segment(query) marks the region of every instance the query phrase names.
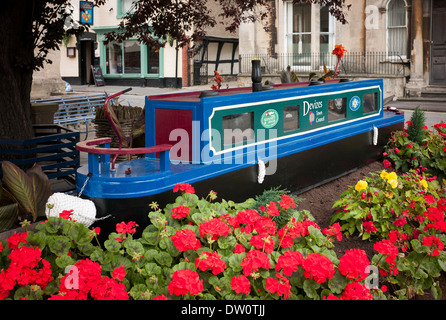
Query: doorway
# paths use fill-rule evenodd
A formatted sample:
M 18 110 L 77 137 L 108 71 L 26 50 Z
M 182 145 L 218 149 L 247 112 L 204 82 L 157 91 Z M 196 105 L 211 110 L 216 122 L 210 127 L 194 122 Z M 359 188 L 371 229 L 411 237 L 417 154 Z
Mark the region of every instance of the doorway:
M 430 84 L 435 85 L 446 85 L 446 1 L 442 0 L 432 0 L 431 41 L 430 77 Z
M 94 61 L 94 46 L 95 42 L 92 40 L 81 40 L 80 43 L 79 67 L 79 76 L 81 85 L 89 84 L 94 84 L 94 81 L 92 72 L 91 67 Z

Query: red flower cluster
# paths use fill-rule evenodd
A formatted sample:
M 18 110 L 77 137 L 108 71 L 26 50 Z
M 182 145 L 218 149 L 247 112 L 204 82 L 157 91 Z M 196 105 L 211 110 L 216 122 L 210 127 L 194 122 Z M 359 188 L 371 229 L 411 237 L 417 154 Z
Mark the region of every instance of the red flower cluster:
M 280 256 L 276 265 L 275 270 L 278 271 L 282 269 L 283 269 L 283 274 L 286 276 L 291 276 L 293 272 L 297 271 L 299 265 L 302 265 L 304 260 L 303 255 L 298 251 L 287 251 L 282 255 Z
M 373 297 L 371 293 L 370 294 L 370 289 L 367 288 L 365 284 L 362 284 L 355 282 L 351 283 L 348 283 L 343 292 L 342 297 L 341 295 L 341 300 L 373 300 Z
M 97 300 L 128 300 L 129 298 L 124 284 L 120 283 L 113 279 L 101 275 L 102 271 L 102 268 L 99 263 L 87 259 L 78 261 L 71 269 L 69 273 L 60 280 L 60 289 L 58 295 L 52 295 L 48 300 L 86 300 L 90 298 Z M 123 279 L 125 276 L 125 272 L 121 267 L 113 272 L 115 278 Z
M 425 246 L 434 248 L 432 252 L 431 253 L 432 256 L 437 256 L 439 255 L 439 251 L 441 251 L 444 249 L 444 245 L 440 239 L 434 236 L 423 237 L 422 244 Z
M 374 224 L 373 221 L 364 221 L 363 224 L 363 226 L 366 232 L 368 233 L 372 233 L 377 231 L 378 230 Z
M 273 252 L 274 250 L 274 244 L 275 244 L 274 240 L 272 236 L 266 233 L 262 233 L 262 234 L 255 235 L 251 237 L 250 242 L 251 245 L 260 250 L 264 251 L 269 254 Z
M 52 273 L 50 263 L 46 260 L 41 258 L 41 250 L 37 248 L 22 246 L 20 247 L 15 247 L 8 256 L 10 263 L 7 269 L 2 269 L 0 272 L 0 300 L 7 298 L 16 285 L 20 286 L 33 285 L 38 285 L 43 291 L 52 279 Z M 22 236 L 16 236 L 15 239 L 16 240 Z M 23 243 L 24 239 L 20 242 Z M 8 245 L 13 242 L 9 242 Z
M 131 221 L 127 223 L 123 222 L 119 223 L 116 225 L 116 229 L 117 233 L 128 234 L 126 233 L 132 234 L 136 232 L 136 227 L 138 226 L 135 221 Z
M 284 194 L 284 195 L 281 196 L 280 207 L 286 211 L 291 207 L 291 208 L 295 208 L 295 206 L 294 199 L 289 196 Z
M 303 261 L 304 275 L 306 278 L 310 278 L 321 284 L 328 280 L 332 279 L 335 272 L 334 266 L 330 259 L 324 255 L 317 253 L 309 253 Z
M 375 243 L 373 247 L 374 249 L 383 255 L 387 256 L 386 257 L 385 261 L 389 264 L 389 270 L 391 274 L 397 275 L 398 271 L 396 267 L 396 258 L 398 255 L 398 248 L 389 240 L 385 239 Z M 386 274 L 384 273 L 387 273 L 383 270 L 379 272 Z
M 339 223 L 335 223 L 328 228 L 326 228 L 323 230 L 323 234 L 327 235 L 329 237 L 334 237 L 339 241 L 343 240 L 342 239 L 342 236 L 341 227 Z
M 64 218 L 62 219 L 70 220 L 72 219 L 71 216 L 72 215 L 74 210 L 72 209 L 70 210 L 63 210 L 60 214 L 59 212 L 59 217 Z
M 231 231 L 231 230 L 227 224 L 220 219 L 218 218 L 214 218 L 210 220 L 202 223 L 201 223 L 199 227 L 199 232 L 201 237 L 211 237 L 212 240 L 217 240 L 219 236 L 227 236 Z
M 196 259 L 195 264 L 195 265 L 199 270 L 204 271 L 210 269 L 214 275 L 216 275 L 222 272 L 226 269 L 226 265 L 225 263 L 217 252 L 202 252 L 202 254 Z
M 12 249 L 13 250 L 17 249 L 20 243 L 26 244 L 27 243 L 26 236 L 27 238 L 27 234 L 26 232 L 20 233 L 14 232 L 14 234 L 9 237 L 7 241 L 8 241 L 8 248 Z
M 258 271 L 260 268 L 271 269 L 270 260 L 267 254 L 263 252 L 256 250 L 252 250 L 250 251 L 249 251 L 246 257 L 242 261 L 240 265 L 242 266 L 243 271 L 244 275 L 249 276 L 254 272 Z
M 183 230 L 177 230 L 175 234 L 171 236 L 171 239 L 175 247 L 180 251 L 194 250 L 198 250 L 201 246 L 200 240 L 198 240 L 195 234 L 195 232 L 189 229 L 185 229 Z
M 279 296 L 283 294 L 286 300 L 291 293 L 290 288 L 291 290 L 291 286 L 288 279 L 280 274 L 281 273 L 276 273 L 276 278 L 271 278 L 271 277 L 266 279 L 266 284 L 265 289 L 270 292 L 272 293 L 276 292 Z
M 195 193 L 195 189 L 190 184 L 186 183 L 179 183 L 178 185 L 177 183 L 173 189 L 173 192 L 177 192 L 180 191 L 184 193 L 194 194 Z
M 270 216 L 279 216 L 279 210 L 275 202 L 270 202 L 270 203 L 267 207 L 267 214 Z
M 287 248 L 292 246 L 295 238 L 300 236 L 304 236 L 305 232 L 302 223 L 293 218 L 291 221 L 277 232 L 279 239 L 280 246 L 283 248 Z
M 172 276 L 172 281 L 169 283 L 168 288 L 170 294 L 181 295 L 191 294 L 192 295 L 197 295 L 203 291 L 203 280 L 200 280 L 198 273 L 189 269 L 182 269 L 174 272 Z
M 244 293 L 248 295 L 249 294 L 251 290 L 250 287 L 250 283 L 248 279 L 243 275 L 239 276 L 234 276 L 231 280 L 230 285 L 231 283 L 231 289 L 235 291 L 237 293 Z
M 172 213 L 171 217 L 175 219 L 180 219 L 184 218 L 189 215 L 190 215 L 190 208 L 182 205 L 180 205 L 180 206 L 172 208 Z
M 342 275 L 346 276 L 347 279 L 358 281 L 358 282 L 366 279 L 369 274 L 366 270 L 370 263 L 370 262 L 366 255 L 365 251 L 358 249 L 352 249 L 346 251 L 344 255 L 340 258 L 338 269 Z

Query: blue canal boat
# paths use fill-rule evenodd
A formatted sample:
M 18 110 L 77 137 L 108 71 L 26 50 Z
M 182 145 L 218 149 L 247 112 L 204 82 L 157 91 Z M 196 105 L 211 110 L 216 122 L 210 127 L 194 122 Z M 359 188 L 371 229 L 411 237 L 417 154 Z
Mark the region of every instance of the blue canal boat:
M 250 88 L 241 88 L 199 92 L 189 92 L 146 97 L 145 114 L 145 148 L 128 149 L 109 148 L 110 139 L 99 139 L 81 142 L 77 146 L 80 151 L 89 152 L 88 165 L 80 167 L 77 172 L 77 184 L 78 192 L 85 186 L 81 195 L 94 201 L 97 208 L 97 217 L 111 215 L 116 218 L 112 223 L 134 220 L 140 225 L 148 225 L 148 205 L 153 201 L 163 204 L 174 201 L 176 195 L 171 191 L 177 183 L 191 183 L 199 196 L 206 196 L 212 189 L 221 198 L 240 202 L 261 193 L 266 189 L 279 186 L 299 193 L 342 176 L 365 164 L 381 159 L 382 148 L 387 142 L 392 131 L 404 129 L 404 114 L 383 107 L 383 80 L 371 80 L 343 82 L 336 79 L 314 87 L 310 82 L 276 85 L 255 92 Z M 143 153 L 144 157 L 115 164 L 110 155 Z

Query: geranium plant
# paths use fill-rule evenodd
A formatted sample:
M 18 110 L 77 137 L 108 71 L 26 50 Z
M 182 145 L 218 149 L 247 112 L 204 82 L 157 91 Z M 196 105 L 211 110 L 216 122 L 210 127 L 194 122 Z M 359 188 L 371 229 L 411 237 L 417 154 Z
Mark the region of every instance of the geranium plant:
M 434 178 L 423 176 L 419 170 L 398 176 L 395 172 L 384 171 L 375 173 L 349 188 L 334 205 L 339 210 L 333 217 L 332 222 L 340 220 L 343 229 L 351 235 L 358 234 L 364 239 L 375 239 L 374 249 L 379 253 L 372 258 L 372 264 L 378 267 L 381 276 L 380 280 L 392 286 L 394 294 L 400 299 L 413 297 L 417 294 L 424 294 L 424 290 L 430 290 L 435 299 L 441 297 L 441 290 L 436 280 L 442 271 L 446 271 L 446 254 L 443 250 L 446 239 L 446 223 L 445 219 L 446 199 L 440 184 Z
M 206 199 L 199 199 L 190 185 L 182 184 L 175 187 L 178 196 L 175 202 L 162 209 L 155 203 L 150 204 L 149 214 L 152 224 L 146 227 L 139 239 L 132 238 L 137 226 L 133 221 L 117 223 L 116 232 L 111 232 L 104 244 L 97 244 L 95 239 L 99 229 L 90 229 L 70 219 L 70 211 L 63 212 L 60 218 L 51 218 L 37 226 L 36 232 L 24 232 L 11 237 L 7 243 L 3 242 L 0 257 L 2 264 L 2 298 L 27 299 L 219 299 L 361 299 L 385 298 L 382 291 L 375 287 L 371 289 L 365 286 L 369 261 L 362 250 L 349 251 L 339 259 L 333 248 L 336 241 L 342 239 L 339 223 L 323 230 L 315 223 L 308 212 L 295 210 L 292 198 L 283 197 L 278 203 L 265 204 L 264 213 L 251 209 L 254 199 L 238 204 L 231 201 L 216 201 L 217 194 L 211 191 Z M 34 252 L 33 259 L 20 260 L 26 267 L 34 270 L 33 282 L 20 282 L 10 276 L 20 253 L 25 251 Z M 279 229 L 272 218 L 278 210 L 291 210 L 289 222 Z

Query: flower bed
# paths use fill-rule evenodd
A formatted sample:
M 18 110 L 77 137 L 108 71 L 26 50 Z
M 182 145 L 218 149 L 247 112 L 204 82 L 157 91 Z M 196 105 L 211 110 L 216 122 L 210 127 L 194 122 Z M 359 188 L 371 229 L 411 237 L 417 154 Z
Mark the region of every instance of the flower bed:
M 149 300 L 156 299 L 199 300 L 294 299 L 333 300 L 409 299 L 427 292 L 437 299 L 442 298 L 438 279 L 446 268 L 446 253 L 444 249 L 446 225 L 444 213 L 446 206 L 444 185 L 421 169 L 406 173 L 382 171 L 375 172 L 348 188 L 334 205 L 339 211 L 328 228 L 321 228 L 314 220 L 310 212 L 297 210 L 295 198 L 283 193 L 279 200 L 261 204 L 252 199 L 239 203 L 225 200 L 217 201 L 217 194 L 211 190 L 206 199 L 198 199 L 191 184 L 178 184 L 172 192 L 178 195 L 175 202 L 161 209 L 155 202 L 147 207 L 152 224 L 145 228 L 140 238 L 132 237 L 138 227 L 134 222 L 120 222 L 102 245 L 95 240 L 100 231 L 97 227 L 90 229 L 72 220 L 70 211 L 62 211 L 59 218 L 51 218 L 37 225 L 34 231 L 16 233 L 0 243 L 0 299 L 40 299 L 57 300 L 90 299 Z M 354 248 L 338 254 L 333 247 L 343 236 L 359 235 L 365 240 L 374 241 L 375 255 L 367 257 L 365 250 Z
M 296 211 L 293 198 L 283 194 L 280 201 L 265 204 L 263 213 L 251 209 L 253 199 L 239 204 L 224 200 L 217 202 L 215 193 L 211 192 L 207 199 L 200 199 L 194 194 L 191 186 L 183 184 L 176 188 L 179 195 L 174 203 L 167 206 L 163 211 L 153 203 L 149 214 L 152 224 L 145 229 L 141 238 L 135 240 L 132 236 L 138 226 L 131 222 L 120 223 L 102 247 L 94 241 L 99 229 L 90 229 L 70 219 L 70 211 L 63 211 L 60 218 L 52 218 L 38 225 L 35 232 L 16 233 L 2 244 L 1 260 L 4 267 L 0 274 L 1 298 L 28 299 L 205 299 L 354 299 L 386 298 L 382 289 L 370 284 L 370 274 L 365 270 L 370 263 L 363 250 L 351 250 L 339 258 L 332 249 L 334 241 L 341 239 L 340 226 L 336 224 L 323 230 L 313 221 L 309 213 Z M 272 217 L 289 210 L 292 217 L 284 227 L 277 229 Z

